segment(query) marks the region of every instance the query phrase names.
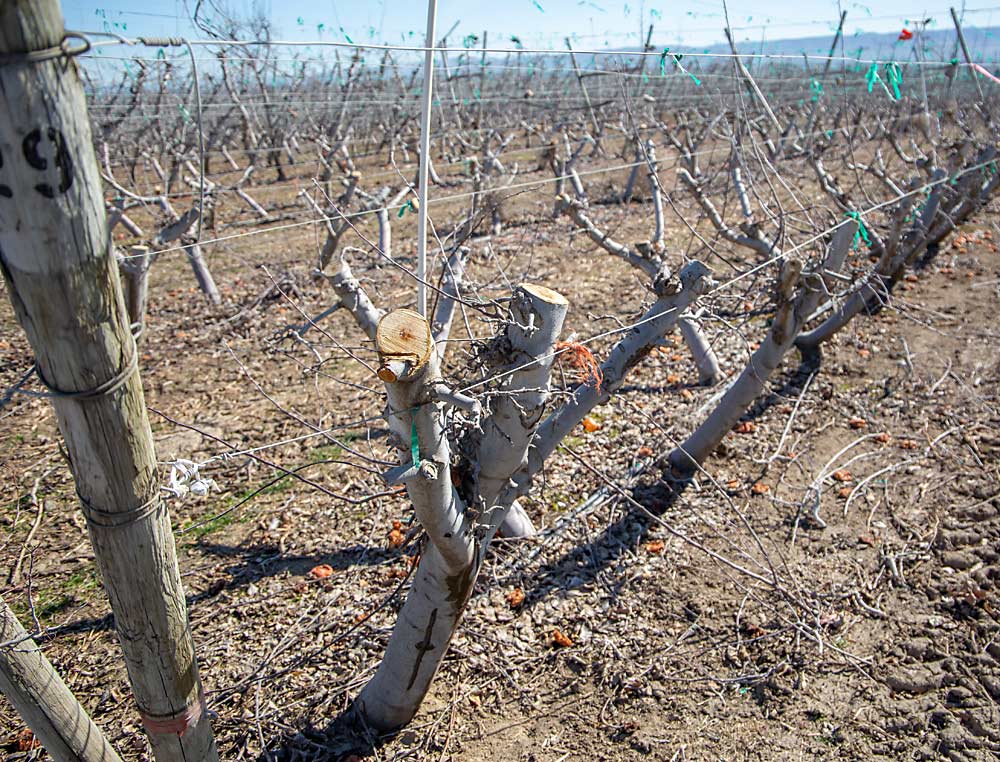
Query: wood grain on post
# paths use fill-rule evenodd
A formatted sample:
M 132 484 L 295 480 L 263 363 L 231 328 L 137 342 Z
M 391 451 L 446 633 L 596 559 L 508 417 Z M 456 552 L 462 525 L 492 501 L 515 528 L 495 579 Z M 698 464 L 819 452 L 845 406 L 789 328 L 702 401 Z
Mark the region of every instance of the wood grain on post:
M 0 263 L 17 317 L 33 347 L 40 377 L 54 390 L 53 407 L 66 445 L 98 566 L 107 589 L 132 688 L 158 762 L 217 760 L 217 753 L 204 702 L 168 514 L 160 496 L 151 432 L 136 364 L 136 352 L 107 229 L 100 177 L 94 155 L 83 89 L 75 63 L 64 49 L 79 44 L 71 38 L 65 41 L 58 0 L 6 0 L 0 6 Z
M 36 643 L 29 637 L 5 602 L 0 599 L 0 642 L 10 644 L 0 648 L 0 688 L 55 762 L 122 762 L 120 757 L 62 680 Z

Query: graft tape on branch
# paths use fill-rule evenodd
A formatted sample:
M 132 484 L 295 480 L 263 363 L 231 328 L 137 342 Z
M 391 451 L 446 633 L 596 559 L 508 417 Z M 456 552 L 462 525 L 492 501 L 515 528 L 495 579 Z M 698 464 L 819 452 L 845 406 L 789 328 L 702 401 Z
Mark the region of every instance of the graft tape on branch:
M 670 54 L 669 47 L 663 49 L 660 58 L 660 70 L 661 76 L 666 76 L 666 60 L 669 55 L 677 69 L 691 78 L 697 86 L 701 86 L 701 81 L 693 74 L 684 67 L 680 62 L 684 54 Z
M 878 73 L 878 63 L 873 63 L 868 70 L 866 74 L 866 79 L 868 87 L 868 92 L 872 93 L 875 83 L 880 80 Z

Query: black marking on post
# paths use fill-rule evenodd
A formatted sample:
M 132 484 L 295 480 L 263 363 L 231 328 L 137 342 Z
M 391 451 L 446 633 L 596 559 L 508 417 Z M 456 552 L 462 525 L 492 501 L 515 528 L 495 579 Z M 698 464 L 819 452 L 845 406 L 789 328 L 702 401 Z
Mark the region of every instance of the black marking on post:
M 46 130 L 46 138 L 55 148 L 55 166 L 59 169 L 60 178 L 59 185 L 55 189 L 50 183 L 40 183 L 34 186 L 36 191 L 47 198 L 54 198 L 57 194 L 63 194 L 69 189 L 73 181 L 73 162 L 66 145 L 66 140 L 62 133 L 55 128 L 49 126 Z M 36 128 L 27 134 L 22 143 L 22 151 L 25 159 L 31 167 L 41 172 L 48 170 L 48 160 L 40 154 L 38 149 L 42 139 L 41 128 Z
M 0 183 L 0 197 L 8 198 L 12 198 L 13 193 L 10 187 L 4 184 Z M 0 151 L 0 170 L 3 166 L 3 155 Z

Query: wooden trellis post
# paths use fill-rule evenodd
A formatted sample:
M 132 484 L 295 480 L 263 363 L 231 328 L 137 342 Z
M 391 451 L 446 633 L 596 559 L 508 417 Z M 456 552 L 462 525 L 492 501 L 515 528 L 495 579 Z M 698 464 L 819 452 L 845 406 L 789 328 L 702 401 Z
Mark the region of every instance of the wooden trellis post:
M 133 692 L 157 762 L 201 762 L 218 758 L 203 696 L 169 518 L 160 493 L 152 438 L 137 367 L 138 359 L 109 238 L 100 177 L 93 149 L 83 89 L 73 56 L 83 43 L 65 35 L 58 0 L 4 0 L 0 5 L 0 263 L 17 318 L 35 353 L 39 378 L 49 387 L 58 424 L 65 441 L 99 570 L 108 593 Z
M 977 72 L 965 39 L 963 30 L 957 14 L 954 8 L 950 8 L 950 13 L 954 23 L 961 48 L 968 67 L 969 73 L 975 84 L 979 97 L 981 103 L 986 107 L 986 99 Z
M 74 696 L 37 645 L 28 635 L 4 601 L 0 600 L 0 642 L 8 644 L 0 648 L 0 688 L 55 762 L 121 762 L 120 757 Z

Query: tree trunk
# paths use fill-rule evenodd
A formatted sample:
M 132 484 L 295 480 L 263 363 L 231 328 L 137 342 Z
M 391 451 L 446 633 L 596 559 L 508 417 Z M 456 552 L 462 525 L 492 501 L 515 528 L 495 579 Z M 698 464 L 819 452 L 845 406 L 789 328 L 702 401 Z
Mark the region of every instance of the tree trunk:
M 125 287 L 125 298 L 127 309 L 134 333 L 138 335 L 144 325 L 148 291 L 148 273 L 151 262 L 148 246 L 132 246 L 128 251 L 127 257 L 119 260 L 119 272 L 124 275 Z
M 185 251 L 200 288 L 210 303 L 214 306 L 220 305 L 222 300 L 199 244 L 195 243 L 185 247 Z
M 507 333 L 515 370 L 505 377 L 496 407 L 480 443 L 479 496 L 489 520 L 475 533 L 461 497 L 451 483 L 449 448 L 434 390 L 440 379 L 438 354 L 432 351 L 424 366 L 386 383 L 390 428 L 403 444 L 400 452 L 412 459 L 390 472 L 405 484 L 416 514 L 429 539 L 417 568 L 415 578 L 377 672 L 358 697 L 357 706 L 369 725 L 385 731 L 407 723 L 418 709 L 445 654 L 469 598 L 488 545 L 511 504 L 501 499 L 512 474 L 525 463 L 527 448 L 548 396 L 548 377 L 553 359 L 551 346 L 558 337 L 569 304 L 561 295 L 544 287 L 522 284 L 515 292 Z M 382 319 L 376 339 L 382 360 L 402 356 L 400 346 L 390 346 L 386 334 L 387 321 L 403 309 Z M 416 313 L 412 313 L 405 334 L 418 337 L 426 331 L 428 343 L 433 343 L 429 325 Z
M 617 343 L 601 367 L 603 379 L 599 389 L 594 383 L 580 384 L 569 401 L 546 418 L 539 427 L 529 452 L 529 475 L 536 474 L 561 441 L 598 405 L 604 403 L 623 384 L 629 370 L 642 360 L 677 322 L 682 311 L 704 293 L 710 281 L 708 267 L 696 260 L 687 264 L 680 272 L 680 288 L 673 283 L 660 282 L 665 291 L 646 313 Z
M 680 445 L 670 454 L 669 461 L 676 468 L 686 471 L 692 470 L 701 464 L 729 432 L 761 392 L 770 377 L 794 342 L 804 322 L 815 309 L 823 290 L 819 283 L 828 279 L 815 273 L 803 279 L 797 294 L 792 299 L 801 271 L 801 263 L 794 259 L 788 259 L 785 263 L 779 284 L 781 305 L 773 319 L 770 330 L 736 381 L 726 392 L 717 406 L 703 423 Z M 827 254 L 819 269 L 819 273 L 835 273 L 841 269 L 857 228 L 857 221 L 852 220 L 841 226 L 835 233 Z
M 678 321 L 682 336 L 691 354 L 699 373 L 699 384 L 707 386 L 715 385 L 721 378 L 721 372 L 718 360 L 709 342 L 702 332 L 695 318 L 685 314 Z

